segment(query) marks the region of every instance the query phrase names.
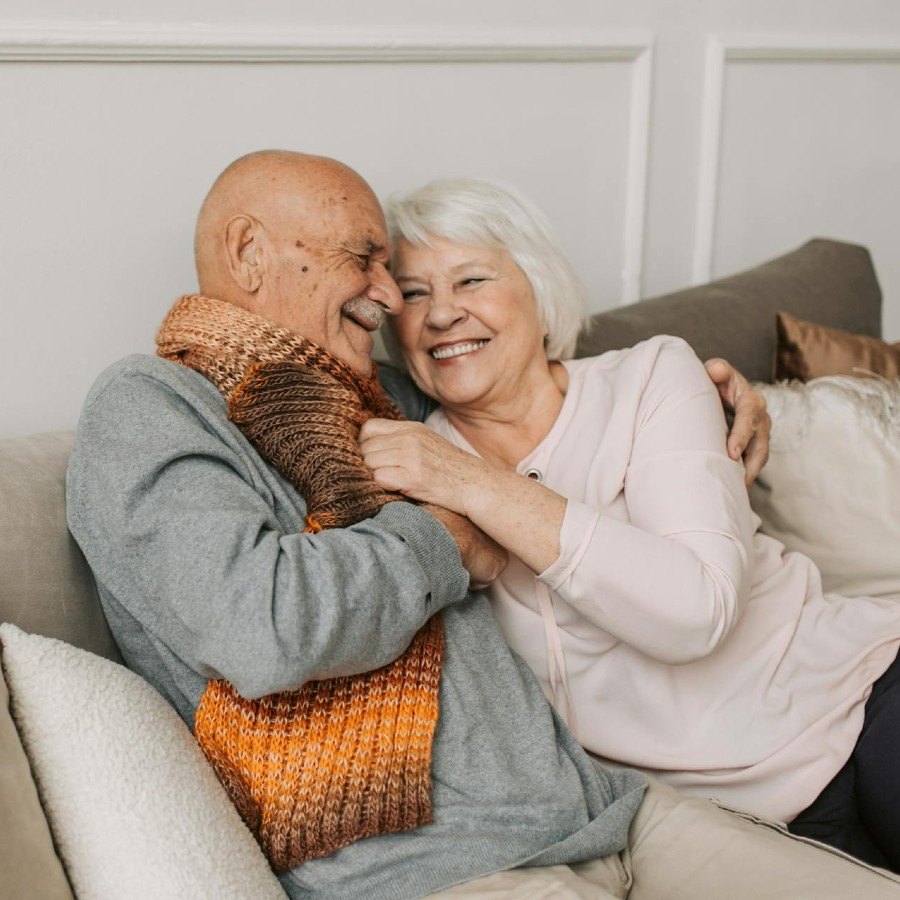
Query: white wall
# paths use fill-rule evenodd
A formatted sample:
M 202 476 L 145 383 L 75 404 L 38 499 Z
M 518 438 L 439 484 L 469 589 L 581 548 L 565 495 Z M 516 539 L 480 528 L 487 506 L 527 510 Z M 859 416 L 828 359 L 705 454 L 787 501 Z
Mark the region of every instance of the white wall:
M 163 0 L 72 5 L 66 0 L 4 0 L 0 8 L 0 263 L 3 291 L 0 319 L 0 436 L 72 426 L 88 386 L 103 366 L 130 351 L 152 352 L 154 330 L 174 297 L 195 287 L 190 248 L 194 215 L 212 179 L 233 157 L 263 146 L 289 147 L 334 155 L 359 169 L 382 196 L 438 175 L 467 174 L 504 178 L 523 188 L 551 215 L 599 309 L 729 273 L 793 248 L 813 235 L 831 236 L 866 244 L 873 252 L 885 295 L 885 336 L 900 341 L 900 119 L 900 5 L 890 0 L 648 0 L 527 2 L 512 0 L 467 0 L 427 5 L 418 0 L 238 3 Z

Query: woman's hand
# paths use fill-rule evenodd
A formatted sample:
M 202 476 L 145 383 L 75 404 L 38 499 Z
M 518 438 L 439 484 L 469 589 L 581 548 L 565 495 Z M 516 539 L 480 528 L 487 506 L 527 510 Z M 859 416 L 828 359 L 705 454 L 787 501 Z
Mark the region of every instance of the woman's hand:
M 565 499 L 534 481 L 510 470 L 492 467 L 479 457 L 454 446 L 420 423 L 370 419 L 360 428 L 359 443 L 365 462 L 372 469 L 376 482 L 384 488 L 467 517 L 486 534 L 538 574 L 548 567 L 559 557 L 559 535 L 566 507 Z
M 748 486 L 754 481 L 768 460 L 769 452 L 769 438 L 772 425 L 763 395 L 752 388 L 746 378 L 724 359 L 714 358 L 705 363 L 707 372 L 717 388 L 727 413 L 733 417 L 727 443 L 727 450 L 732 459 L 738 460 L 743 454 L 745 470 L 745 481 Z
M 446 527 L 457 543 L 463 564 L 469 573 L 473 590 L 486 587 L 498 577 L 508 562 L 508 552 L 467 518 L 466 491 L 478 490 L 478 478 L 486 469 L 486 464 L 477 457 L 452 445 L 420 423 L 372 418 L 364 423 L 359 433 L 359 443 L 364 459 L 381 487 L 423 502 L 425 508 Z
M 468 516 L 472 497 L 490 476 L 489 466 L 479 458 L 454 446 L 421 423 L 373 418 L 364 423 L 359 433 L 359 444 L 365 463 L 373 472 L 376 482 L 386 490 L 395 491 L 417 500 L 443 507 L 464 516 Z

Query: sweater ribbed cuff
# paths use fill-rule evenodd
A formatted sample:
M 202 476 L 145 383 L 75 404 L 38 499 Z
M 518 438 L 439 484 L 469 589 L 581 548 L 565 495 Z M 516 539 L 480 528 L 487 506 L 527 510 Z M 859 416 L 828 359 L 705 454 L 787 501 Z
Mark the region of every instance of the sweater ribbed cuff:
M 379 525 L 395 533 L 409 546 L 429 580 L 431 587 L 428 603 L 434 612 L 449 604 L 462 600 L 467 594 L 470 576 L 463 566 L 457 544 L 447 529 L 430 514 L 414 504 L 400 501 L 385 504 L 375 518 Z

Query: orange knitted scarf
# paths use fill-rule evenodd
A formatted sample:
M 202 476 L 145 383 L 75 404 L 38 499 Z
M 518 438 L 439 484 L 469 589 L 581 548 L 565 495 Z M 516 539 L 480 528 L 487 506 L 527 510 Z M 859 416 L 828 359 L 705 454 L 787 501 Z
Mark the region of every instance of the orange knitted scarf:
M 438 696 L 444 641 L 441 617 L 436 615 L 421 629 L 405 653 L 393 663 L 369 673 L 306 683 L 301 688 L 251 700 L 242 698 L 226 680 L 209 681 L 195 716 L 195 735 L 206 756 L 276 871 L 283 871 L 310 859 L 326 856 L 362 838 L 411 829 L 432 821 L 430 794 L 431 749 L 438 716 Z M 361 424 L 371 416 L 402 418 L 373 377 L 365 380 L 315 344 L 234 305 L 192 294 L 176 301 L 157 334 L 158 355 L 193 368 L 214 383 L 228 402 L 228 415 L 261 455 L 294 485 L 307 502 L 307 532 L 350 525 L 376 513 L 384 503 L 399 497 L 386 494 L 373 480 L 355 441 Z

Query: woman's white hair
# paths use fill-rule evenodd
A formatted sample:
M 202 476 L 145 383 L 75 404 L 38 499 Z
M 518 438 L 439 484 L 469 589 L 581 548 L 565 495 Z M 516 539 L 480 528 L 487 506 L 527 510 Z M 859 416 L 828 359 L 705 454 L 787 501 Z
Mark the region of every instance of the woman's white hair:
M 571 359 L 585 316 L 584 289 L 545 216 L 536 205 L 514 188 L 492 181 L 459 178 L 435 180 L 403 196 L 392 196 L 385 206 L 392 244 L 401 238 L 416 246 L 429 245 L 431 236 L 467 246 L 506 251 L 529 280 L 546 331 L 545 348 L 549 359 Z

